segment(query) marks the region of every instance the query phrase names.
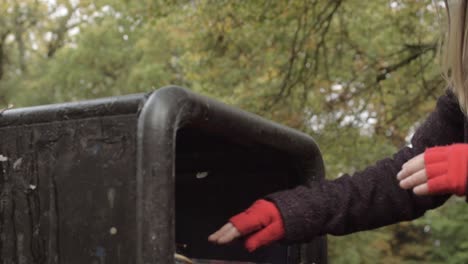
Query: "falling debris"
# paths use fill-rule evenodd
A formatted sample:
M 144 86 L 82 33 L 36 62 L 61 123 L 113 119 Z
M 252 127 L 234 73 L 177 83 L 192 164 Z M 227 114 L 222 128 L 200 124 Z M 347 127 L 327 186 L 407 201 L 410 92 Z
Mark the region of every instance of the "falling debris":
M 20 158 L 16 160 L 13 165 L 13 169 L 15 169 L 15 170 L 22 164 L 22 160 L 24 159 Z
M 208 176 L 208 172 L 199 172 L 196 174 L 196 178 L 198 179 L 202 179 L 207 177 Z
M 0 155 L 0 162 L 4 162 L 8 160 L 8 157 L 4 156 L 1 154 Z
M 111 227 L 109 232 L 110 232 L 111 235 L 116 235 L 117 233 L 117 228 L 115 227 Z

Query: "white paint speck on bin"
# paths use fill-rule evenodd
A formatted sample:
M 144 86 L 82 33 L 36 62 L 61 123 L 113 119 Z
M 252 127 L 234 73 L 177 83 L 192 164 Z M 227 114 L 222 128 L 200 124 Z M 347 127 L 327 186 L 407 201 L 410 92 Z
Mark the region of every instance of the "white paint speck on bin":
M 209 173 L 210 172 L 205 171 L 207 172 L 199 172 L 196 174 L 196 178 L 198 179 L 202 179 L 207 177 Z
M 22 164 L 22 160 L 24 159 L 20 158 L 16 160 L 13 165 L 13 169 L 15 169 L 20 168 L 18 167 Z

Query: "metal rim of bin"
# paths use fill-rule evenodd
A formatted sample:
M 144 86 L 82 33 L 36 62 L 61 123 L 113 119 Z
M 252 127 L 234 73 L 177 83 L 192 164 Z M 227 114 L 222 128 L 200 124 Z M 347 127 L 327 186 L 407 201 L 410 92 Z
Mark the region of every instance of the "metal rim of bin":
M 152 93 L 143 105 L 138 119 L 137 138 L 137 249 L 136 255 L 138 264 L 160 263 L 173 263 L 175 248 L 175 169 L 174 165 L 175 155 L 176 135 L 178 130 L 191 124 L 202 130 L 218 133 L 223 135 L 247 138 L 254 142 L 273 147 L 296 158 L 297 163 L 293 164 L 299 169 L 301 177 L 301 184 L 309 185 L 313 181 L 324 177 L 324 165 L 320 151 L 314 140 L 306 134 L 216 101 L 196 94 L 180 87 L 171 86 L 162 88 Z M 326 263 L 326 240 L 323 236 L 304 246 L 314 249 L 317 259 L 310 259 L 310 256 L 302 256 L 302 263 Z M 162 208 L 166 213 L 162 214 L 157 212 Z M 158 241 L 169 241 L 169 243 L 158 243 Z
M 0 127 L 24 125 L 44 123 L 95 117 L 96 116 L 107 116 L 133 114 L 137 113 L 143 105 L 147 96 L 144 94 L 134 94 L 130 95 L 116 97 L 97 99 L 79 102 L 63 103 L 28 107 L 15 109 L 15 108 L 6 110 L 2 113 L 0 113 Z

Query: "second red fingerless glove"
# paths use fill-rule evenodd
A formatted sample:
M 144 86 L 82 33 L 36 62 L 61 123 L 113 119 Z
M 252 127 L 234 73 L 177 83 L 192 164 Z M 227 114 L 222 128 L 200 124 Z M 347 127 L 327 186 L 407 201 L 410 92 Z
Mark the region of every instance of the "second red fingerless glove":
M 428 189 L 431 194 L 451 193 L 460 196 L 464 196 L 466 193 L 466 188 L 468 172 L 468 144 L 455 144 L 447 146 L 429 148 L 425 152 L 424 157 L 426 172 L 428 180 Z
M 282 219 L 279 211 L 274 203 L 264 200 L 257 200 L 254 204 L 245 211 L 231 218 L 230 221 L 238 230 L 243 235 L 251 235 L 247 237 L 245 244 L 246 249 L 251 252 L 262 246 L 267 245 L 284 237 L 285 232 Z

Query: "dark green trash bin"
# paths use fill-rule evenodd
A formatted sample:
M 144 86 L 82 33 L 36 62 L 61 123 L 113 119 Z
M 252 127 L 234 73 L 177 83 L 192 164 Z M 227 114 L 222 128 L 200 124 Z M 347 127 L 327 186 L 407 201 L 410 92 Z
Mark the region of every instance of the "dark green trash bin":
M 209 263 L 213 260 L 223 260 L 227 263 L 326 263 L 326 243 L 324 238 L 319 238 L 307 245 L 286 245 L 278 243 L 249 254 L 243 249 L 241 241 L 222 247 L 209 244 L 206 237 L 218 228 L 232 215 L 241 211 L 256 199 L 268 193 L 302 184 L 306 184 L 323 177 L 323 165 L 319 150 L 313 140 L 304 134 L 177 87 L 166 87 L 149 94 L 142 94 L 71 103 L 7 110 L 0 118 L 0 184 L 1 188 L 0 221 L 0 258 L 3 263 L 48 263 L 83 264 L 173 263 L 175 250 L 198 262 Z

